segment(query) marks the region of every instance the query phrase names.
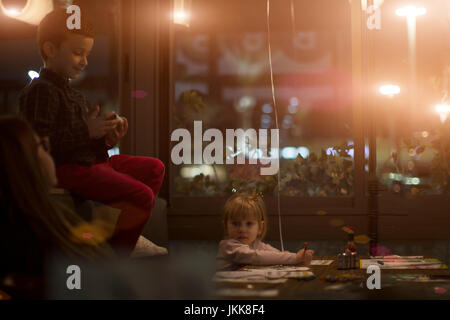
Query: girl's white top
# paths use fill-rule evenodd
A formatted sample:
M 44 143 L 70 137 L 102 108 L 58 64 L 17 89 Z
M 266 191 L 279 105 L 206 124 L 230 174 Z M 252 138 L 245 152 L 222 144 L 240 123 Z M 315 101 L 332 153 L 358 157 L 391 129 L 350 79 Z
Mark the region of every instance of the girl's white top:
M 219 248 L 216 258 L 216 271 L 231 270 L 235 270 L 246 265 L 275 265 L 279 264 L 288 265 L 297 264 L 297 254 L 286 251 L 282 252 L 275 248 L 258 240 L 255 241 L 252 246 L 244 244 L 234 239 L 228 239 L 220 241 Z

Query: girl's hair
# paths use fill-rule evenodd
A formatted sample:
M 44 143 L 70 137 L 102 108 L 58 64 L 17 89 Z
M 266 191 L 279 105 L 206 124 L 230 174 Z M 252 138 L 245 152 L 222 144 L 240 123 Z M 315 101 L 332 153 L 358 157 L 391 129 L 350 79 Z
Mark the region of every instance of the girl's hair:
M 0 225 L 7 226 L 21 226 L 25 229 L 29 228 L 37 238 L 44 253 L 59 253 L 71 257 L 85 258 L 89 260 L 99 257 L 106 257 L 113 256 L 113 249 L 103 244 L 95 245 L 74 241 L 73 228 L 83 223 L 81 217 L 71 210 L 59 203 L 51 196 L 48 184 L 41 169 L 38 154 L 38 146 L 35 133 L 27 122 L 16 117 L 0 117 Z M 8 243 L 7 235 L 0 235 L 0 241 Z M 45 250 L 55 250 L 55 252 L 49 252 Z M 10 243 L 11 247 L 16 244 Z
M 230 220 L 238 220 L 251 218 L 257 220 L 261 231 L 259 239 L 263 239 L 265 237 L 267 230 L 267 219 L 266 208 L 263 199 L 257 194 L 241 193 L 237 193 L 229 198 L 226 202 L 224 207 L 223 214 L 223 219 L 225 234 L 227 234 L 227 222 Z M 264 221 L 264 224 L 260 223 Z

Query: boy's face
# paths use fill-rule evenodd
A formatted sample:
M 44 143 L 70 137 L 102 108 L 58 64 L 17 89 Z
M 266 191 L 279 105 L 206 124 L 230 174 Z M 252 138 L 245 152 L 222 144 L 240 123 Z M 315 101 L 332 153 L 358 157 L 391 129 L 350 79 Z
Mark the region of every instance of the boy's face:
M 87 58 L 91 51 L 94 43 L 94 39 L 82 35 L 69 33 L 59 47 L 50 42 L 46 42 L 44 45 L 44 51 L 47 56 L 46 67 L 65 78 L 75 79 L 81 73 L 88 63 Z

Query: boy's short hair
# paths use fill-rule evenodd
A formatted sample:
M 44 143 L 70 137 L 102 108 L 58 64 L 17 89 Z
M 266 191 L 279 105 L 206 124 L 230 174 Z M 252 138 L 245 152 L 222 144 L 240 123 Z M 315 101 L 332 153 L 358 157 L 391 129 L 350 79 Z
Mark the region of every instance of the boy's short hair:
M 253 193 L 248 193 L 244 192 L 242 193 L 237 193 L 230 197 L 226 202 L 223 211 L 223 220 L 225 235 L 227 232 L 227 223 L 229 220 L 238 219 L 255 218 L 258 222 L 261 230 L 261 234 L 258 238 L 261 240 L 264 238 L 267 232 L 267 216 L 266 209 L 263 198 L 257 194 Z M 263 220 L 264 224 L 260 225 Z
M 79 34 L 91 38 L 95 38 L 95 31 L 93 25 L 82 15 L 80 29 L 73 29 L 71 30 L 67 28 L 67 19 L 72 15 L 65 12 L 67 9 L 57 8 L 45 16 L 38 26 L 37 35 L 37 41 L 40 54 L 43 60 L 46 61 L 46 56 L 43 49 L 43 46 L 46 41 L 50 41 L 59 47 L 68 34 Z

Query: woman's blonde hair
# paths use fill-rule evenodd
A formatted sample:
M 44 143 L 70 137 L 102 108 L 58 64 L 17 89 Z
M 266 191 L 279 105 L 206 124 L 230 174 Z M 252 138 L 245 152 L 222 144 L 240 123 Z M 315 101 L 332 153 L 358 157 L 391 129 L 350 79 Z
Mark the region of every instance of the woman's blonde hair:
M 256 219 L 258 222 L 260 230 L 259 238 L 260 240 L 264 238 L 266 234 L 267 230 L 267 219 L 266 208 L 263 199 L 257 194 L 241 193 L 237 193 L 229 198 L 226 202 L 224 208 L 223 213 L 223 217 L 224 231 L 226 236 L 228 232 L 227 229 L 227 224 L 229 220 L 237 220 L 252 218 Z

